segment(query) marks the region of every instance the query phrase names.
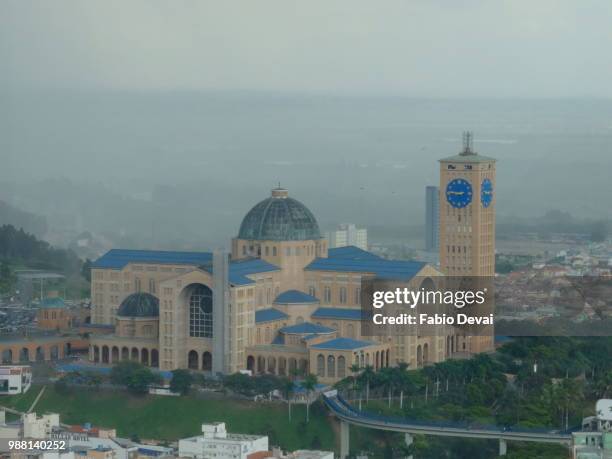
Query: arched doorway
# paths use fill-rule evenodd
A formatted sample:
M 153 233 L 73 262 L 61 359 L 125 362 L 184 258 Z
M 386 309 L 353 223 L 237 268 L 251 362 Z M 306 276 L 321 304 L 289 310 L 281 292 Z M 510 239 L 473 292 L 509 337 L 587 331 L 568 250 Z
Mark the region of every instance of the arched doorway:
M 119 348 L 115 346 L 112 347 L 111 356 L 112 362 L 115 363 L 119 361 Z
M 423 346 L 423 363 L 424 365 L 428 363 L 429 361 L 429 357 L 428 352 L 429 348 L 428 343 L 425 343 Z
M 320 353 L 317 357 L 317 376 L 320 377 L 325 377 L 325 357 L 321 354 Z
M 253 356 L 249 355 L 247 358 L 246 366 L 247 370 L 248 370 L 254 373 L 255 369 L 255 359 Z
M 131 351 L 131 360 L 138 362 L 139 360 L 139 352 L 138 348 L 133 347 Z
M 108 346 L 104 345 L 103 347 L 102 345 L 102 363 L 109 363 L 109 350 Z
M 268 367 L 267 369 L 270 374 L 276 374 L 276 359 L 273 357 L 269 357 L 268 360 Z
M 98 346 L 94 344 L 93 349 L 93 361 L 97 363 L 100 362 L 100 351 Z M 52 360 L 57 358 L 57 348 L 56 346 L 52 346 L 50 350 L 50 355 Z
M 22 362 L 26 362 L 30 360 L 30 354 L 29 349 L 24 347 L 20 350 L 19 361 Z
M 422 349 L 421 345 L 418 345 L 417 348 L 417 368 L 423 367 L 422 366 L 423 364 Z
M 13 354 L 11 349 L 6 349 L 2 351 L 2 363 L 9 364 L 11 364 L 13 360 Z
M 205 371 L 212 371 L 212 356 L 210 352 L 207 351 L 203 353 L 202 358 L 202 370 Z
M 148 366 L 149 364 L 149 352 L 147 348 L 143 348 L 141 351 L 141 362 L 143 365 Z
M 188 354 L 188 368 L 191 369 L 198 370 L 199 368 L 198 363 L 199 361 L 198 354 L 195 350 L 191 350 Z
M 266 362 L 264 357 L 262 356 L 258 356 L 257 359 L 257 371 L 260 375 L 261 374 L 265 373 L 266 367 Z
M 123 347 L 121 351 L 121 359 L 124 360 L 129 360 L 129 348 L 127 347 Z
M 36 348 L 36 353 L 35 360 L 39 362 L 45 360 L 45 357 L 43 348 L 39 346 L 39 347 Z

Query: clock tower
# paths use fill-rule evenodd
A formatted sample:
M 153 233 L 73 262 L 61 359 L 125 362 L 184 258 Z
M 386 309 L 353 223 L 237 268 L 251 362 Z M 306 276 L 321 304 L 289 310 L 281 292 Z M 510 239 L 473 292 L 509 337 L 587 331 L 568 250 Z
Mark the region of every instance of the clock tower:
M 440 160 L 440 196 L 439 215 L 440 229 L 439 252 L 440 268 L 447 276 L 462 277 L 493 277 L 495 273 L 495 159 L 477 154 L 473 148 L 471 131 L 463 134 L 463 152 Z M 480 336 L 478 337 L 458 337 L 454 352 L 473 353 L 493 349 L 493 336 Z

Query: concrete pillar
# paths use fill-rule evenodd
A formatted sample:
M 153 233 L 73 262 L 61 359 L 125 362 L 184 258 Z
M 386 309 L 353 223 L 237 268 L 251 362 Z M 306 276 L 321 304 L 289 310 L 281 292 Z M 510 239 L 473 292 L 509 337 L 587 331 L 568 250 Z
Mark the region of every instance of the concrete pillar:
M 500 439 L 499 442 L 499 456 L 505 456 L 507 453 L 507 443 L 505 439 Z
M 407 447 L 410 447 L 413 443 L 414 439 L 412 434 L 408 433 L 405 433 L 405 443 Z M 404 459 L 413 459 L 413 455 L 411 454 L 405 457 L 407 458 Z
M 349 454 L 349 439 L 350 441 L 349 433 L 350 435 L 349 428 L 349 424 L 345 421 L 341 421 L 340 424 L 340 459 L 347 459 Z

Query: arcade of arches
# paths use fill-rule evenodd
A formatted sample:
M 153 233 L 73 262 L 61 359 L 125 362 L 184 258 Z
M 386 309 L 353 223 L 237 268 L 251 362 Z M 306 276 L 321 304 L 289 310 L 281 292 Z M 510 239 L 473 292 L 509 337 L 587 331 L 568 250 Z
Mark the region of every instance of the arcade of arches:
M 0 356 L 2 364 L 14 364 L 22 362 L 30 362 L 56 360 L 65 358 L 70 354 L 72 347 L 72 343 L 67 338 L 55 337 L 53 339 L 45 338 L 36 339 L 32 341 L 23 341 L 19 343 L 15 342 L 0 343 Z
M 135 361 L 147 366 L 155 367 L 159 367 L 159 350 L 155 347 L 138 347 L 133 345 L 119 345 L 97 344 L 92 344 L 89 348 L 89 360 L 96 363 L 111 364 L 121 361 Z

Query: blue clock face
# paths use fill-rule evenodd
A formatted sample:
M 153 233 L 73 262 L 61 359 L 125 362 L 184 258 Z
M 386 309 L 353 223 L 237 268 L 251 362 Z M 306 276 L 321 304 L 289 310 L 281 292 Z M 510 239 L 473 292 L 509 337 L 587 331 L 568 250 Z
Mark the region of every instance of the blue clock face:
M 463 208 L 470 204 L 472 200 L 472 186 L 466 179 L 454 179 L 447 184 L 446 191 L 446 198 L 450 205 L 455 208 Z
M 484 179 L 481 185 L 481 200 L 483 207 L 487 208 L 491 204 L 493 197 L 493 187 L 491 181 L 488 179 Z

